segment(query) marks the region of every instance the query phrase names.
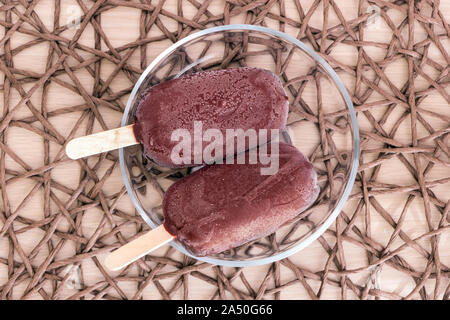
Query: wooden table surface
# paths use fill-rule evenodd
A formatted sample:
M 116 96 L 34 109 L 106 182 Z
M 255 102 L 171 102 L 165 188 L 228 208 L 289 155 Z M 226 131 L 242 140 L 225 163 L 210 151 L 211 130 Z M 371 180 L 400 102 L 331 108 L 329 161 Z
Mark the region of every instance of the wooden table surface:
M 53 200 L 49 208 L 45 208 L 44 188 L 39 185 L 29 200 L 19 208 L 20 203 L 36 185 L 35 177 L 43 177 L 45 169 L 33 174 L 33 169 L 42 169 L 45 163 L 43 138 L 25 125 L 33 115 L 21 100 L 21 94 L 12 88 L 8 96 L 9 110 L 18 105 L 2 139 L 2 179 L 9 181 L 1 186 L 9 201 L 10 212 L 6 214 L 4 198 L 0 205 L 1 214 L 5 219 L 12 212 L 29 221 L 40 221 L 45 218 L 45 209 L 52 213 L 61 210 Z M 412 298 L 420 298 L 422 284 L 428 297 L 441 299 L 449 294 L 450 233 L 447 229 L 440 233 L 438 247 L 440 261 L 428 269 L 429 261 L 422 252 L 432 252 L 429 237 L 411 243 L 399 254 L 415 271 L 410 275 L 385 263 L 375 275 L 371 267 L 349 275 L 350 280 L 364 287 L 373 280 L 369 298 L 376 296 L 387 298 L 405 297 L 420 284 Z M 426 63 L 422 66 L 424 72 L 444 89 L 444 93 L 430 88 L 419 107 L 426 110 L 422 113 L 448 151 L 449 141 L 450 108 L 444 94 L 449 95 L 448 62 L 436 44 L 432 40 L 427 50 L 427 57 L 441 66 L 441 73 Z M 371 214 L 370 241 L 351 242 L 352 237 L 362 240 L 352 233 L 339 251 L 345 256 L 346 269 L 350 270 L 364 267 L 368 263 L 367 246 L 381 250 L 395 230 L 371 205 L 367 205 L 356 220 L 364 231 L 365 214 Z M 412 239 L 429 232 L 421 189 L 417 187 L 401 192 L 383 193 L 375 197 L 397 224 L 408 197 L 415 194 L 400 229 Z M 442 220 L 449 210 L 450 171 L 448 154 L 442 153 L 427 158 L 427 153 L 420 153 L 423 167 L 432 161 L 435 166 L 426 174 L 425 181 L 448 180 L 428 186 L 433 199 L 439 199 L 439 203 L 430 201 L 430 219 L 433 230 L 449 226 L 448 219 Z M 117 48 L 136 40 L 139 34 L 140 9 L 124 6 L 121 1 L 109 1 L 118 7 L 103 11 L 100 23 L 113 48 Z M 20 83 L 26 93 L 31 90 L 46 71 L 49 40 L 43 40 L 13 55 L 13 66 L 7 66 L 18 79 L 34 75 L 34 80 Z M 305 274 L 309 287 L 317 294 L 321 283 L 307 272 L 320 274 L 326 267 L 329 254 L 318 240 L 289 259 Z M 365 29 L 363 48 L 376 63 L 385 59 L 387 45 L 393 37 L 392 30 L 381 16 Z M 419 186 L 417 180 L 396 156 L 384 162 L 377 179 L 378 183 L 406 186 Z M 46 92 L 46 111 L 50 112 L 68 107 L 87 104 L 83 96 L 53 81 Z M 12 244 L 11 235 L 7 232 L 0 236 L 0 292 L 23 262 L 15 244 L 14 264 L 8 259 Z M 74 190 L 80 185 L 80 164 L 62 157 L 48 172 L 52 180 Z M 106 279 L 90 257 L 80 258 L 84 282 L 80 288 L 64 285 L 55 298 L 78 297 L 72 295 Z M 279 283 L 283 284 L 280 297 L 284 299 L 310 299 L 311 295 L 292 270 L 282 264 Z M 27 225 L 17 220 L 11 225 L 16 232 L 16 240 L 27 256 L 43 237 L 46 229 L 34 226 L 21 230 Z M 403 47 L 402 57 L 383 66 L 389 81 L 400 89 L 408 79 L 408 55 L 416 56 Z M 330 55 L 332 65 L 356 66 L 358 62 L 358 46 L 339 42 Z M 95 171 L 100 179 L 107 170 L 113 170 L 101 189 L 106 196 L 115 194 L 124 188 L 118 165 L 111 168 L 111 162 L 106 161 Z M 99 205 L 84 211 L 80 231 L 87 240 L 93 235 L 105 214 Z M 218 287 L 190 275 L 188 299 L 207 299 L 214 295 Z M 49 117 L 50 123 L 65 139 L 81 114 L 82 110 Z M 167 291 L 177 283 L 178 278 L 168 276 L 147 285 L 141 296 L 146 299 L 162 299 L 161 286 Z M 272 265 L 245 268 L 242 272 L 253 289 L 258 292 Z M 38 0 L 34 11 L 48 30 L 53 30 L 54 0 Z M 9 39 L 8 44 L 12 50 L 37 37 L 22 30 L 37 30 L 28 20 Z M 30 279 L 14 283 L 14 290 L 7 294 L 8 298 L 20 298 L 27 292 L 26 298 L 41 299 L 46 295 L 37 288 L 30 293 L 27 289 Z M 358 17 L 358 0 L 335 1 L 347 22 Z M 60 25 L 66 25 L 80 10 L 75 1 L 61 1 Z M 407 146 L 412 146 L 411 123 L 409 116 L 396 131 L 395 139 Z M 99 109 L 108 128 L 120 126 L 121 112 L 99 105 Z M 0 40 L 6 35 L 11 26 L 6 13 L 11 13 L 13 25 L 19 18 L 11 9 L 0 6 Z M 119 72 L 109 85 L 111 91 L 129 90 L 133 83 L 123 72 Z M 61 261 L 76 255 L 76 241 L 67 241 L 51 260 Z M 173 42 L 166 40 L 152 42 L 148 47 L 146 62 L 150 62 Z M 399 25 L 407 15 L 408 6 L 402 4 L 386 10 L 395 25 Z M 74 73 L 86 91 L 91 92 L 95 79 L 83 68 L 77 68 Z M 432 27 L 443 48 L 449 53 L 450 40 L 443 25 L 437 22 Z M 44 246 L 30 260 L 35 274 L 49 256 L 49 247 Z M 78 43 L 93 48 L 95 43 L 93 27 L 90 23 L 79 38 Z M 322 0 L 307 25 L 318 30 L 323 28 Z M 124 195 L 114 207 L 132 217 L 136 214 L 128 196 Z M 127 298 L 133 297 L 140 282 L 135 281 L 117 281 Z M 320 298 L 340 298 L 343 293 L 339 285 L 326 285 Z M 299 22 L 298 9 L 294 1 L 285 0 L 285 16 Z M 3 62 L 0 72 L 1 97 L 5 92 L 5 53 L 7 49 L 3 40 L 0 47 Z M 427 38 L 427 30 L 417 20 L 414 25 L 414 44 Z M 167 29 L 175 32 L 180 24 L 165 13 L 158 16 Z M 106 80 L 117 65 L 103 58 L 100 78 Z M 382 126 L 389 131 L 405 108 L 396 108 Z M 373 132 L 373 126 L 361 110 L 358 117 L 361 132 Z M 208 11 L 214 15 L 223 14 L 225 1 L 214 1 L 208 5 Z M 42 102 L 42 83 L 28 100 L 39 110 Z M 355 77 L 345 72 L 339 73 L 352 95 L 355 90 Z M 142 70 L 140 51 L 136 50 L 126 62 L 138 70 Z M 439 11 L 446 22 L 450 21 L 450 1 L 440 1 Z M 430 80 L 420 74 L 415 80 L 416 92 L 430 87 Z M 52 161 L 62 148 L 53 135 L 48 144 Z M 192 18 L 198 10 L 188 1 L 182 1 L 184 17 Z M 120 229 L 125 239 L 138 232 L 134 224 L 127 224 Z M 328 17 L 328 27 L 342 23 L 331 5 Z M 177 14 L 177 0 L 166 0 L 163 6 L 164 11 Z M 269 276 L 265 298 L 272 298 L 277 286 Z M 419 140 L 430 135 L 430 131 L 418 122 L 416 129 Z M 379 122 L 386 108 L 370 108 L 371 115 Z M 230 23 L 245 23 L 246 13 L 231 15 Z M 363 153 L 361 164 L 377 160 L 378 154 Z M 286 22 L 285 32 L 297 37 L 299 28 Z M 67 220 L 62 219 L 55 229 L 64 232 L 71 228 Z M 59 35 L 68 39 L 76 35 L 77 28 L 70 28 Z M 266 16 L 264 25 L 278 29 L 279 22 Z M 215 267 L 207 265 L 202 273 L 217 278 Z M 89 121 L 83 121 L 74 136 L 83 136 Z M 427 1 L 423 1 L 423 16 L 431 17 L 432 13 Z M 345 212 L 350 213 L 356 207 L 357 199 L 353 199 L 346 205 Z M 146 37 L 160 36 L 162 31 L 153 26 Z M 179 299 L 185 297 L 183 289 L 173 291 L 171 298 Z M 306 14 L 313 0 L 299 0 Z M 423 145 L 436 148 L 436 139 L 422 140 Z M 87 59 L 93 55 L 85 50 L 75 49 L 81 57 Z M 68 195 L 55 189 L 55 194 L 64 202 L 69 199 Z M 336 238 L 326 233 L 323 238 L 333 247 Z M 65 72 L 56 77 L 76 86 Z M 347 289 L 345 299 L 359 298 L 354 291 Z M 391 250 L 405 244 L 398 236 L 392 245 Z M 63 274 L 63 268 L 45 271 L 47 275 Z M 52 285 L 49 280 L 41 286 L 48 294 Z M 109 249 L 95 255 L 101 263 Z M 279 16 L 279 2 L 269 10 Z M 111 286 L 106 292 L 111 296 L 120 297 Z M 28 124 L 40 130 L 44 129 L 39 121 Z M 171 257 L 175 260 L 183 261 L 181 254 L 174 252 Z M 369 101 L 384 99 L 376 91 Z M 1 99 L 0 111 L 5 117 L 5 100 Z M 376 74 L 368 69 L 364 74 L 372 80 Z M 408 41 L 408 29 L 401 30 L 402 38 Z M 161 248 L 153 255 L 163 256 L 167 248 Z M 234 285 L 244 291 L 246 287 L 235 279 Z M 71 56 L 67 58 L 69 65 L 77 65 L 76 60 Z M 438 290 L 435 281 L 437 271 L 441 272 Z M 175 266 L 166 265 L 165 273 L 176 270 Z M 101 131 L 101 126 L 95 120 L 93 131 Z M 371 6 L 382 5 L 385 1 L 370 1 Z M 225 274 L 233 274 L 235 268 L 224 268 Z M 111 237 L 104 240 L 106 244 L 118 243 Z M 340 281 L 342 274 L 332 274 L 331 278 Z M 10 157 L 13 153 L 20 155 L 21 162 Z M 17 4 L 16 11 L 24 13 L 23 5 Z M 119 97 L 124 105 L 128 98 L 128 94 Z M 140 276 L 137 270 L 131 270 L 129 276 Z M 101 50 L 106 52 L 109 47 L 102 41 Z M 94 4 L 90 1 L 83 1 L 89 9 Z M 112 227 L 107 225 L 102 234 L 110 232 Z M 244 1 L 229 1 L 231 7 Z M 404 154 L 414 164 L 413 154 Z M 85 187 L 89 191 L 93 184 L 91 180 Z M 382 144 L 373 143 L 373 148 L 381 148 Z M 226 290 L 226 297 L 232 298 L 233 294 Z M 378 86 L 388 88 L 382 80 Z M 0 228 L 6 223 L 2 217 Z M 438 77 L 446 74 L 447 80 Z M 127 51 L 120 51 L 123 58 Z M 337 230 L 335 223 L 330 230 Z M 365 7 L 370 4 L 362 0 Z M 262 1 L 262 9 L 267 1 Z M 87 298 L 95 296 L 91 292 Z M 95 165 L 91 159 L 88 164 Z

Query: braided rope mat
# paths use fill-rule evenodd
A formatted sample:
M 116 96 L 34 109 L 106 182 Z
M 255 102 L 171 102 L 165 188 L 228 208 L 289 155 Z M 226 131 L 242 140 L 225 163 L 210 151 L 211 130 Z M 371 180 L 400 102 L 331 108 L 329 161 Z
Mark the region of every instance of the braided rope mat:
M 0 169 L 0 295 L 2 299 L 290 299 L 446 299 L 450 297 L 449 137 L 450 127 L 449 62 L 450 34 L 449 17 L 450 7 L 448 1 L 322 0 L 257 0 L 198 1 L 194 0 L 106 0 L 94 1 L 0 0 L 0 72 L 1 76 Z M 68 160 L 64 153 L 65 142 L 74 137 L 118 126 L 124 106 L 134 83 L 148 63 L 172 43 L 199 29 L 230 23 L 251 23 L 275 28 L 297 37 L 322 54 L 343 79 L 355 105 L 361 132 L 361 151 L 360 169 L 350 199 L 334 225 L 309 247 L 287 259 L 265 266 L 246 268 L 218 267 L 187 258 L 170 247 L 165 247 L 118 272 L 109 272 L 101 265 L 106 253 L 147 231 L 148 227 L 134 210 L 123 186 L 118 166 L 117 152 L 77 161 Z

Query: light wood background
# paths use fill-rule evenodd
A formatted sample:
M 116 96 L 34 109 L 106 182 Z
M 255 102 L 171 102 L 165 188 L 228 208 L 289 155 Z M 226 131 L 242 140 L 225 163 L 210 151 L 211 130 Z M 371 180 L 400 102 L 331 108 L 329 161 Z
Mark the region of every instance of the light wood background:
M 117 47 L 136 40 L 139 30 L 140 11 L 132 8 L 119 7 L 102 14 L 101 23 L 113 46 Z M 22 128 L 12 126 L 7 129 L 6 144 L 32 168 L 40 168 L 43 164 L 43 147 L 42 138 Z M 41 74 L 45 72 L 48 43 L 42 42 L 14 56 L 15 67 Z M 385 265 L 377 276 L 380 289 L 402 295 L 407 294 L 415 285 L 411 278 Z M 317 241 L 291 258 L 293 262 L 312 271 L 323 270 L 328 255 Z M 403 230 L 413 238 L 427 231 L 422 199 L 415 199 L 409 210 Z M 54 83 L 49 87 L 48 100 L 49 111 L 84 103 L 83 98 Z M 394 158 L 383 166 L 379 181 L 407 186 L 416 183 L 401 163 Z M 51 178 L 68 187 L 78 186 L 80 169 L 78 164 L 65 158 L 63 162 L 51 170 Z M 34 185 L 33 179 L 21 178 L 7 185 L 7 192 L 13 211 Z M 398 219 L 407 197 L 407 193 L 394 193 L 377 197 L 390 214 Z M 345 258 L 349 269 L 358 268 L 367 264 L 367 255 L 361 247 L 345 242 Z M 43 193 L 40 189 L 20 212 L 20 216 L 36 220 L 43 219 Z M 408 79 L 407 60 L 401 59 L 390 65 L 385 71 L 391 81 L 399 87 Z M 374 239 L 385 244 L 393 230 L 383 218 L 373 213 L 371 231 Z M 192 276 L 189 281 L 189 298 L 210 298 L 216 288 Z M 365 32 L 365 41 L 389 42 L 393 33 L 382 20 L 378 26 L 368 28 Z M 357 50 L 354 46 L 339 44 L 333 51 L 332 57 L 345 64 L 356 65 Z M 83 233 L 88 235 L 93 233 L 103 215 L 102 210 L 98 207 L 85 211 L 82 228 Z M 422 105 L 428 110 L 450 116 L 449 104 L 437 94 L 431 94 Z M 66 115 L 53 117 L 49 120 L 62 135 L 69 134 L 65 128 L 71 128 L 81 113 L 74 112 Z M 30 252 L 44 232 L 36 228 L 17 235 L 25 252 Z M 49 30 L 53 27 L 53 1 L 41 0 L 35 9 Z M 117 165 L 103 188 L 104 194 L 109 195 L 119 192 L 124 185 Z M 245 268 L 245 275 L 256 291 L 266 275 L 268 266 Z M 309 298 L 304 287 L 297 283 L 282 289 L 281 299 L 298 299 Z M 408 248 L 401 255 L 418 270 L 424 270 L 427 261 L 416 250 Z M 104 279 L 90 259 L 83 262 L 83 272 L 87 284 Z M 358 0 L 336 2 L 347 20 L 357 17 Z M 122 114 L 99 106 L 108 128 L 118 127 Z M 450 238 L 447 232 L 440 240 L 440 259 L 443 264 L 450 265 Z M 170 41 L 166 40 L 153 43 L 147 52 L 149 62 L 170 45 Z M 426 178 L 432 180 L 450 176 L 450 167 L 437 165 Z M 115 92 L 133 85 L 123 74 L 119 74 L 110 85 Z M 411 143 L 411 128 L 406 124 L 399 129 L 396 139 L 406 144 Z M 11 39 L 11 47 L 16 47 L 34 38 L 17 31 Z M 93 79 L 84 69 L 75 72 L 85 88 L 91 88 Z M 440 199 L 449 199 L 449 183 L 435 186 L 433 190 Z M 75 1 L 62 1 L 61 19 L 69 19 L 72 12 L 70 6 L 77 6 Z M 366 51 L 375 61 L 384 57 L 385 50 L 375 46 L 367 46 Z M 93 31 L 91 25 L 81 36 L 80 43 L 93 47 Z M 134 215 L 134 209 L 126 195 L 119 202 L 118 209 Z M 145 290 L 143 297 L 147 299 L 161 299 L 160 294 L 151 283 Z M 294 20 L 299 18 L 293 1 L 285 1 L 286 15 Z M 332 299 L 340 297 L 340 288 L 328 286 L 321 297 Z M 431 45 L 428 53 L 429 57 L 445 66 L 445 61 L 437 48 Z M 351 276 L 352 280 L 363 285 L 369 280 L 370 272 L 364 271 Z M 74 252 L 73 246 L 67 245 L 56 255 L 55 260 L 71 256 Z M 8 241 L 5 236 L 0 238 L 0 258 L 6 258 L 8 253 Z M 136 289 L 136 282 L 120 282 L 120 287 L 131 296 Z M 440 10 L 450 22 L 450 1 L 444 0 L 440 2 Z M 208 8 L 213 14 L 220 14 L 224 5 L 223 1 L 214 1 Z M 22 167 L 6 155 L 6 167 L 11 170 L 24 171 Z M 27 108 L 22 105 L 13 119 L 22 119 L 32 115 Z M 104 62 L 101 77 L 106 79 L 115 66 L 110 62 Z M 48 253 L 44 247 L 33 261 L 33 265 L 37 266 L 44 261 Z M 0 286 L 7 282 L 7 265 L 0 263 Z M 320 29 L 322 25 L 322 15 L 318 13 L 311 18 L 310 25 Z M 292 272 L 283 269 L 281 273 L 281 283 L 285 283 L 295 278 Z M 362 130 L 368 130 L 372 127 L 364 116 L 357 115 Z M 437 130 L 448 127 L 447 121 L 430 118 Z M 169 0 L 163 5 L 166 10 L 176 13 L 177 1 Z M 417 25 L 415 31 L 416 43 L 425 38 L 425 30 Z M 354 86 L 354 78 L 342 73 L 343 80 L 351 92 Z M 391 17 L 396 24 L 404 18 L 405 14 L 392 9 Z M 15 287 L 13 297 L 20 297 L 27 284 L 23 283 Z M 139 57 L 137 49 L 128 61 L 139 69 Z M 42 92 L 38 89 L 30 100 L 39 107 Z M 60 145 L 50 142 L 51 157 L 60 152 Z M 176 31 L 177 23 L 161 15 L 166 25 Z M 125 236 L 137 232 L 130 224 L 121 230 Z M 10 105 L 15 105 L 20 99 L 19 94 L 13 89 Z M 68 286 L 61 294 L 61 298 L 69 296 L 77 291 Z M 337 16 L 330 10 L 329 25 L 339 24 Z M 417 88 L 428 86 L 427 80 L 419 77 L 415 84 Z M 184 16 L 189 16 L 194 7 L 184 2 Z M 162 285 L 169 289 L 173 284 L 173 279 L 160 280 Z M 298 30 L 286 24 L 286 32 L 295 36 Z M 441 296 L 449 284 L 447 276 L 441 286 Z M 67 230 L 68 224 L 63 220 L 58 226 L 58 230 Z M 242 23 L 242 16 L 231 17 L 231 23 Z M 428 135 L 426 129 L 418 126 L 419 137 Z M 110 164 L 105 163 L 97 173 L 102 176 Z M 76 30 L 67 30 L 62 35 L 70 39 Z M 162 34 L 157 28 L 152 28 L 148 36 Z M 267 19 L 267 25 L 278 28 L 278 22 Z M 76 135 L 82 136 L 87 123 L 83 123 Z M 444 37 L 440 40 L 450 50 L 450 40 Z M 301 0 L 303 7 L 308 8 L 313 0 Z M 440 216 L 434 211 L 433 222 L 438 224 Z M 372 161 L 370 154 L 364 154 L 363 162 Z M 435 283 L 431 280 L 425 284 L 432 291 Z M 375 117 L 379 117 L 384 109 L 372 111 Z M 350 211 L 356 201 L 350 201 L 345 209 Z M 320 282 L 311 282 L 312 289 L 317 290 Z M 167 249 L 162 247 L 154 255 L 162 255 Z M 32 87 L 31 83 L 22 85 L 26 91 Z M 181 289 L 173 298 L 182 298 Z M 392 126 L 396 114 L 385 127 Z M 95 122 L 95 131 L 101 131 L 99 124 Z M 4 28 L 0 26 L 0 39 L 4 34 Z M 97 255 L 102 262 L 106 253 Z M 325 239 L 333 239 L 329 234 L 324 234 Z M 232 268 L 224 268 L 227 273 L 232 272 Z M 53 204 L 51 210 L 58 211 L 57 207 Z M 30 298 L 41 298 L 38 293 Z M 353 298 L 352 292 L 348 291 L 349 298 Z M 20 228 L 20 224 L 14 224 L 15 228 Z M 64 80 L 71 81 L 65 74 Z M 126 104 L 126 96 L 121 99 Z M 0 20 L 4 18 L 0 11 Z M 58 194 L 64 200 L 64 194 Z M 1 85 L 4 77 L 0 76 Z M 362 218 L 357 223 L 362 225 Z M 430 245 L 423 241 L 425 247 Z M 205 273 L 211 272 L 206 268 Z

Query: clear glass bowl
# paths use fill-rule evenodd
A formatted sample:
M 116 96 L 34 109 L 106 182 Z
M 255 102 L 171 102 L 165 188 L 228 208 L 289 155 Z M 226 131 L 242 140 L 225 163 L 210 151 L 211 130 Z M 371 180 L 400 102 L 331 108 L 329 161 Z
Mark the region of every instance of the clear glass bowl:
M 194 257 L 176 240 L 169 243 L 180 251 L 199 260 L 219 265 L 241 267 L 265 264 L 282 259 L 304 248 L 320 236 L 334 221 L 347 200 L 356 176 L 359 159 L 359 135 L 357 122 L 351 99 L 342 82 L 327 62 L 305 44 L 287 34 L 265 27 L 249 25 L 226 25 L 203 30 L 188 36 L 166 49 L 147 67 L 132 90 L 121 123 L 122 127 L 133 122 L 133 112 L 136 101 L 147 87 L 184 74 L 205 70 L 245 66 L 252 66 L 270 70 L 279 75 L 289 96 L 290 108 L 285 138 L 309 158 L 316 170 L 321 191 L 318 199 L 313 206 L 269 236 L 222 253 L 206 257 Z M 143 156 L 141 145 L 119 149 L 121 171 L 127 191 L 137 211 L 152 229 L 164 222 L 161 207 L 164 191 L 175 181 L 192 172 L 196 168 L 176 170 L 158 167 Z

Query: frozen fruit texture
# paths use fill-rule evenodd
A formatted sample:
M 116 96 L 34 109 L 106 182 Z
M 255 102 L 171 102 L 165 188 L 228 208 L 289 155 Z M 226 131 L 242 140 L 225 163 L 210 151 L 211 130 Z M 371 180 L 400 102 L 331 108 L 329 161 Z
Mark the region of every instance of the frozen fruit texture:
M 288 110 L 288 98 L 279 78 L 272 72 L 258 68 L 242 67 L 200 72 L 191 74 L 167 81 L 149 88 L 138 100 L 135 112 L 135 122 L 134 131 L 137 141 L 142 144 L 146 156 L 158 164 L 167 167 L 179 167 L 171 160 L 171 151 L 179 141 L 171 141 L 171 133 L 177 129 L 187 129 L 193 138 L 194 121 L 202 121 L 203 132 L 209 129 L 218 129 L 225 138 L 227 129 L 253 129 L 257 131 L 261 129 L 283 129 L 286 125 Z M 195 153 L 192 140 L 191 157 L 191 164 L 194 165 Z M 226 154 L 226 139 L 223 138 L 223 155 Z M 202 142 L 201 153 L 209 142 Z M 247 145 L 248 150 L 256 145 Z
M 279 148 L 279 168 L 277 173 L 273 175 L 261 175 L 260 168 L 264 166 L 259 160 L 256 164 L 216 164 L 203 167 L 197 171 L 173 184 L 167 191 L 163 201 L 164 225 L 167 231 L 173 235 L 192 253 L 197 256 L 203 256 L 218 253 L 272 233 L 289 220 L 295 217 L 310 206 L 317 199 L 319 192 L 316 173 L 312 165 L 304 155 L 291 145 L 280 143 Z

